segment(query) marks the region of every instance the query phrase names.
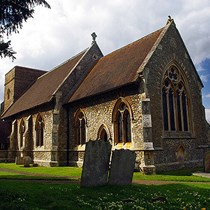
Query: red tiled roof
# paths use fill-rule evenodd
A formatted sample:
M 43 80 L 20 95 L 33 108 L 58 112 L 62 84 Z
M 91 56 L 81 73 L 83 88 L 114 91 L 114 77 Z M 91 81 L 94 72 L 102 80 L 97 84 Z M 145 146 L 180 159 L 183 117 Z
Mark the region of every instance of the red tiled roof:
M 36 107 L 40 105 L 51 101 L 53 97 L 53 95 L 57 89 L 67 76 L 72 70 L 82 57 L 85 54 L 86 50 L 73 57 L 61 65 L 50 71 L 38 78 L 34 84 L 12 105 L 5 114 L 3 114 L 2 118 L 6 118 L 20 112 Z
M 163 29 L 162 28 L 120 49 L 111 53 L 106 56 L 101 58 L 93 68 L 69 100 L 71 102 L 87 97 L 101 93 L 130 83 L 135 82 L 138 76 L 138 69 L 150 51 Z

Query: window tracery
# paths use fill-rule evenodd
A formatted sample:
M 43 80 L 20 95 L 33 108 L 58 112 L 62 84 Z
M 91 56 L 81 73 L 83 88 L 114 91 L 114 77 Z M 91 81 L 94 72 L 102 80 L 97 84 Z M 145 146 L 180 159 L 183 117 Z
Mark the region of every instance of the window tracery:
M 163 108 L 164 130 L 166 131 L 189 131 L 189 98 L 186 89 L 185 85 L 184 80 L 179 70 L 174 66 L 171 66 L 166 72 L 164 76 L 162 87 L 162 104 Z
M 120 102 L 122 103 L 118 104 L 115 110 L 116 110 L 114 114 L 115 114 L 114 124 L 115 132 L 115 143 L 124 143 L 131 142 L 131 120 L 130 113 L 128 109 L 128 107 L 124 102 Z

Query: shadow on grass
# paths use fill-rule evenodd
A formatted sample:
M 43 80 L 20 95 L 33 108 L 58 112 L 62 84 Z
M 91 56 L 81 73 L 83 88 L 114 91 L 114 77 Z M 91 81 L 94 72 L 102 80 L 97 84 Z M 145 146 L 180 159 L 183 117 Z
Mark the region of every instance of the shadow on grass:
M 202 168 L 195 168 L 197 169 L 188 170 L 190 169 L 185 170 L 187 169 L 182 169 L 175 171 L 161 172 L 156 173 L 159 175 L 164 175 L 179 176 L 192 176 L 194 172 L 200 171 L 204 171 L 203 170 Z
M 14 180 L 19 181 L 17 180 L 22 181 L 29 180 L 34 181 L 32 180 L 40 181 L 38 180 L 43 181 L 58 181 L 63 182 L 67 181 L 72 182 L 77 182 L 80 180 L 77 178 L 63 177 L 47 176 L 34 176 L 32 175 L 28 176 L 30 175 L 14 174 L 10 174 L 2 175 L 0 172 L 0 181 L 5 180 Z
M 24 183 L 8 181 L 0 182 L 0 194 L 1 200 L 0 205 L 0 209 L 4 207 L 10 207 L 7 209 L 17 209 L 17 205 L 21 205 L 21 209 L 65 209 L 75 209 L 73 210 L 82 209 L 156 209 L 154 210 L 163 209 L 198 209 L 210 207 L 209 190 L 205 184 L 198 184 L 194 185 L 190 184 L 176 184 L 156 186 L 137 185 L 123 186 L 108 186 L 89 188 L 82 188 L 77 184 L 68 184 L 64 185 L 56 184 L 47 184 L 28 182 Z

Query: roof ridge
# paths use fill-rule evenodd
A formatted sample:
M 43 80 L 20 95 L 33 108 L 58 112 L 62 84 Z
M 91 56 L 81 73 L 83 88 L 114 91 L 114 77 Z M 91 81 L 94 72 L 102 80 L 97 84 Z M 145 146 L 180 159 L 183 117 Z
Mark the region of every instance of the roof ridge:
M 142 63 L 139 67 L 137 71 L 138 74 L 142 72 L 144 69 L 146 65 L 152 56 L 156 49 L 158 45 L 162 39 L 168 29 L 174 22 L 173 19 L 172 21 L 168 21 L 166 25 L 160 29 L 154 32 L 153 33 L 157 32 L 157 31 L 162 30 L 161 32 L 154 43 L 147 55 Z
M 82 54 L 83 52 L 83 55 L 82 56 L 74 66 L 73 68 L 72 66 L 72 68 L 67 75 L 60 84 L 57 88 L 53 93 L 52 96 L 56 94 L 56 93 L 62 85 L 64 82 L 69 76 L 78 65 L 80 62 L 88 52 L 91 48 L 93 45 L 91 45 L 91 46 L 87 48 L 80 53 L 75 56 L 72 56 L 74 57 L 70 59 L 66 62 L 62 64 L 64 64 L 68 62 L 70 60 Z
M 37 80 L 45 76 L 55 70 L 67 63 L 72 60 L 78 56 L 82 54 L 86 51 L 88 51 L 89 48 L 86 48 L 86 49 L 73 56 L 65 61 L 61 63 L 55 67 L 48 71 L 44 74 L 37 78 Z
M 20 101 L 28 92 L 29 91 L 25 91 L 18 100 L 13 103 L 6 111 L 7 112 L 3 113 L 2 118 L 6 118 L 11 116 L 17 113 L 28 110 L 29 109 L 36 107 L 44 103 L 50 102 L 52 100 L 53 96 L 54 93 L 58 90 L 60 86 L 59 84 L 63 84 L 63 82 L 66 78 L 67 77 L 62 77 L 61 80 L 58 85 L 54 86 L 55 87 L 52 92 L 51 91 L 44 102 L 42 99 L 40 103 L 40 101 L 34 105 L 33 106 L 25 107 L 17 112 L 13 110 L 12 113 L 9 113 L 9 116 L 8 113 L 9 112 L 11 112 L 12 107 L 17 106 L 16 104 L 21 103 Z M 78 61 L 79 63 L 83 57 L 84 53 L 85 55 L 87 50 L 88 51 L 89 48 L 87 48 L 69 59 L 56 67 L 57 68 L 54 68 L 50 71 L 41 76 L 35 80 L 34 81 L 34 82 L 29 89 L 33 88 L 35 84 L 42 82 L 46 80 L 46 78 L 50 77 L 51 76 L 47 73 L 52 73 L 52 72 L 56 73 L 60 71 L 59 70 L 60 67 L 61 69 L 63 65 L 69 62 L 73 62 L 77 64 L 71 66 L 73 66 L 74 67 L 69 67 L 67 71 L 71 71 L 77 65 L 78 65 Z M 44 77 L 42 76 L 46 76 L 49 75 L 48 77 Z M 58 71 L 54 71 L 57 69 Z M 43 80 L 40 79 L 43 78 Z M 73 60 L 76 59 L 75 61 Z
M 39 71 L 46 72 L 46 70 L 34 68 L 33 67 L 29 67 L 17 65 L 12 68 L 14 68 L 19 67 L 17 68 L 22 68 L 32 70 Z
M 108 54 L 101 58 L 86 77 L 83 82 L 77 89 L 73 94 L 68 102 L 71 102 L 100 93 L 118 88 L 128 84 L 135 83 L 137 80 L 138 74 L 138 70 L 142 63 L 145 59 L 148 53 L 150 53 L 152 48 L 156 42 L 160 35 L 164 29 L 162 26 L 161 28 L 127 45 Z M 125 72 L 122 75 L 121 72 Z
M 134 44 L 139 41 L 144 39 L 154 34 L 155 33 L 156 33 L 161 30 L 163 30 L 165 26 L 152 32 L 142 37 L 141 38 L 134 41 L 121 47 L 116 50 L 113 51 L 109 53 L 103 57 L 101 58 L 105 58 L 105 57 L 110 55 L 123 49 L 129 46 Z

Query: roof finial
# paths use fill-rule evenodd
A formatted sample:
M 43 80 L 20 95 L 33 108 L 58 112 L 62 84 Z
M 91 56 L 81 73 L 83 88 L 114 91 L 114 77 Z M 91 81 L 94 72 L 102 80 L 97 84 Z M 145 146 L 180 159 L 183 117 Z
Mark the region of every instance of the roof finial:
M 168 17 L 167 24 L 173 22 L 173 20 L 170 15 Z
M 94 31 L 91 35 L 93 40 L 92 43 L 95 43 L 96 42 L 96 38 L 97 36 L 95 32 Z

